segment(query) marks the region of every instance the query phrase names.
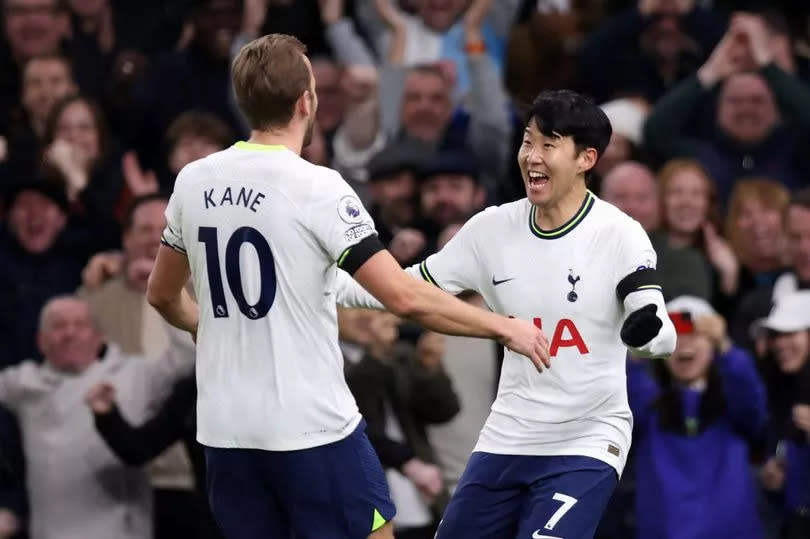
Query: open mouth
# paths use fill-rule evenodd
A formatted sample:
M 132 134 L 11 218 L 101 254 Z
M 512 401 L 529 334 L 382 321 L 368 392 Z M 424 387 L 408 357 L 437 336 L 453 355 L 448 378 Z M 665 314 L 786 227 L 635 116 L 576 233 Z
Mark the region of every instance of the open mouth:
M 550 180 L 548 176 L 544 173 L 537 171 L 529 171 L 528 173 L 529 187 L 532 189 L 539 189 L 546 185 Z

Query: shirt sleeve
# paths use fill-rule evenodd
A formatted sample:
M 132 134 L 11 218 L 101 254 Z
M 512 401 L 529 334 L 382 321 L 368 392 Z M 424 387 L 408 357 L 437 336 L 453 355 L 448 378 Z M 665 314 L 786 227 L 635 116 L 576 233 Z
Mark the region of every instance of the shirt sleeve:
M 485 229 L 488 218 L 493 210 L 487 209 L 470 218 L 459 230 L 453 238 L 438 252 L 430 256 L 418 266 L 422 278 L 447 292 L 455 295 L 468 290 L 480 291 L 482 287 L 480 272 L 481 266 L 481 253 L 478 239 Z
M 644 270 L 655 270 L 657 263 L 657 255 L 647 234 L 638 222 L 632 220 L 629 225 L 622 227 L 622 233 L 616 244 L 616 261 L 614 282 L 617 287 L 622 283 L 632 283 L 631 289 L 627 293 L 637 290 L 661 289 L 660 285 L 654 282 L 653 273 L 644 271 L 645 277 L 641 279 L 627 280 L 628 276 Z
M 183 254 L 186 254 L 186 248 L 182 232 L 182 206 L 181 202 L 182 198 L 181 179 L 184 173 L 182 169 L 175 183 L 175 188 L 169 200 L 165 213 L 167 224 L 161 237 L 161 243 Z
M 314 185 L 315 191 L 308 209 L 308 226 L 324 249 L 339 266 L 348 256 L 351 249 L 367 237 L 377 235 L 373 220 L 355 192 L 337 172 L 331 171 L 334 177 L 330 178 L 329 189 L 322 189 L 323 184 L 319 182 Z

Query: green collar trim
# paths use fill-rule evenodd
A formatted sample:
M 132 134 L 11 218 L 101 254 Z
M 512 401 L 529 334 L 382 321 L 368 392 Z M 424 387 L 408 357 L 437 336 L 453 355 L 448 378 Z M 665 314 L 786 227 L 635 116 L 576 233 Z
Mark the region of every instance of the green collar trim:
M 533 234 L 539 238 L 544 239 L 557 239 L 571 232 L 578 224 L 582 222 L 593 206 L 595 201 L 595 196 L 588 190 L 581 206 L 572 218 L 562 225 L 552 230 L 542 230 L 536 224 L 535 215 L 536 217 L 536 206 L 532 205 L 529 218 L 529 225 Z

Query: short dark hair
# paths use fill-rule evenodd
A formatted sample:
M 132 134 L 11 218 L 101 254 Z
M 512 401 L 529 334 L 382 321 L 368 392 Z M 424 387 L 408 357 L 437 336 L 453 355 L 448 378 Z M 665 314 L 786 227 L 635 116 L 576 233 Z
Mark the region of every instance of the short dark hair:
M 134 224 L 134 216 L 138 208 L 148 203 L 155 201 L 161 201 L 168 202 L 169 199 L 167 195 L 158 192 L 139 196 L 132 200 L 127 209 L 123 219 L 123 231 L 128 232 Z
M 269 34 L 254 40 L 243 47 L 234 60 L 232 66 L 232 80 L 237 102 L 252 129 L 260 130 L 287 125 L 293 116 L 295 104 L 304 92 L 311 89 L 310 72 L 304 59 L 307 50 L 305 45 L 295 37 L 283 34 Z
M 173 120 L 169 126 L 166 135 L 167 145 L 170 151 L 185 137 L 189 137 L 207 140 L 223 148 L 231 144 L 234 138 L 232 130 L 221 120 L 216 116 L 210 113 L 197 111 L 189 111 L 182 114 Z
M 601 157 L 610 140 L 612 133 L 612 128 L 608 118 L 601 108 L 596 105 L 593 100 L 585 96 L 569 90 L 550 90 L 541 92 L 535 99 L 530 108 L 526 120 L 527 125 L 533 118 L 539 131 L 548 137 L 557 134 L 564 137 L 571 136 L 578 151 L 582 151 L 588 148 L 594 148 L 597 153 L 597 160 Z M 591 171 L 587 171 L 586 178 L 590 176 Z

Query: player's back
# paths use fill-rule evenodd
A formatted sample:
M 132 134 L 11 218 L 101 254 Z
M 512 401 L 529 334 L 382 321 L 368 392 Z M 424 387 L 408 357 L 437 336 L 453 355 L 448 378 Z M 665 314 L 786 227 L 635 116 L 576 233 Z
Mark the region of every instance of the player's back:
M 168 211 L 169 229 L 176 228 L 189 259 L 200 308 L 197 360 L 198 406 L 198 441 L 209 446 L 292 450 L 332 443 L 348 435 L 361 419 L 343 377 L 343 360 L 337 344 L 336 308 L 333 291 L 339 247 L 346 239 L 348 224 L 357 236 L 373 232 L 373 226 L 349 187 L 335 171 L 312 165 L 285 148 L 240 144 L 194 163 L 180 173 Z

